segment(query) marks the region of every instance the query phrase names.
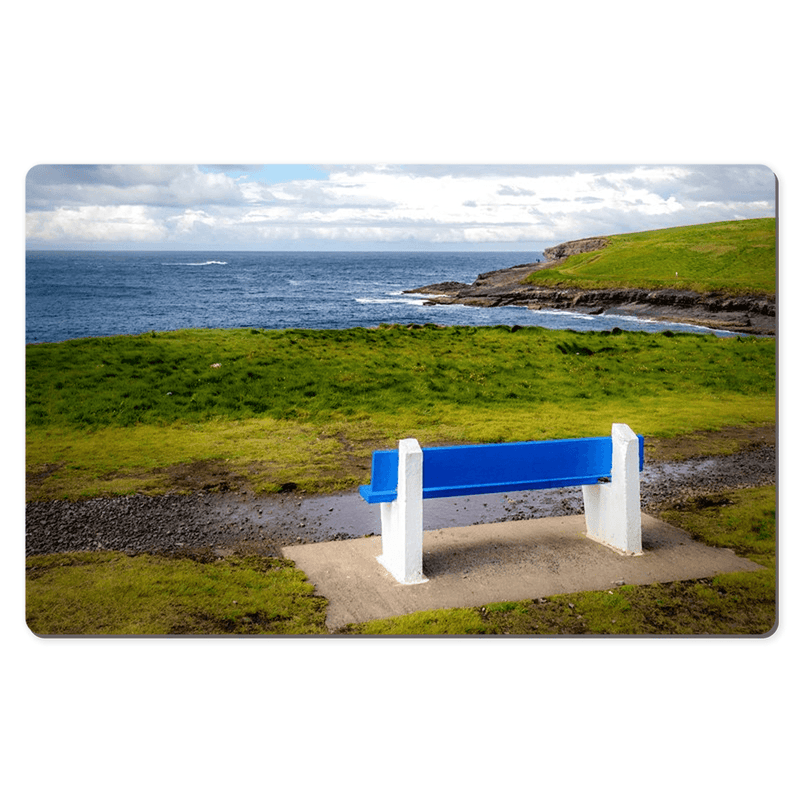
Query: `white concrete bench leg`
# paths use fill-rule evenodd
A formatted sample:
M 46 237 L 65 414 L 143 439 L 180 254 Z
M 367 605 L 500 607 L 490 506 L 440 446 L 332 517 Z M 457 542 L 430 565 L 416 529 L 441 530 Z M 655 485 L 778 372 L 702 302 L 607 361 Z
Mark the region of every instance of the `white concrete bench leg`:
M 382 554 L 377 559 L 401 584 L 414 584 L 428 581 L 422 573 L 423 527 L 422 470 L 423 455 L 421 447 L 416 439 L 411 438 L 399 441 L 399 455 L 397 499 L 390 503 L 381 503 L 382 543 Z
M 642 554 L 639 455 L 639 439 L 626 424 L 612 424 L 612 473 L 610 483 L 587 485 L 582 486 L 587 530 L 587 536 L 619 551 L 629 554 Z

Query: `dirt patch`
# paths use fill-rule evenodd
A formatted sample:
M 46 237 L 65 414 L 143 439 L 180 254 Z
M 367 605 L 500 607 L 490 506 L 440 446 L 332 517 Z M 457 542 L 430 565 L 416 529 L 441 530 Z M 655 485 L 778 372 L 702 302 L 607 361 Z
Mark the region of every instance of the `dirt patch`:
M 389 449 L 397 445 L 393 440 L 364 438 L 349 439 L 340 432 L 330 433 L 320 432 L 318 438 L 322 441 L 327 439 L 336 441 L 341 448 L 337 455 L 339 462 L 334 469 L 321 470 L 319 478 L 324 482 L 338 479 L 345 475 L 352 476 L 357 476 L 358 480 L 365 483 L 369 481 L 369 477 L 372 460 L 372 452 L 376 450 Z
M 26 471 L 26 484 L 31 487 L 40 485 L 49 477 L 57 472 L 65 466 L 65 462 L 58 462 L 60 463 L 45 464 L 35 471 Z
M 162 476 L 164 481 L 172 491 L 185 492 L 209 491 L 228 492 L 241 491 L 247 483 L 246 478 L 239 473 L 231 470 L 228 464 L 221 460 L 205 460 L 176 464 L 153 470 L 152 474 Z
M 671 439 L 646 439 L 646 459 L 658 461 L 680 461 L 685 459 L 703 456 L 729 455 L 756 447 L 770 446 L 774 447 L 776 442 L 776 425 L 757 427 L 731 427 L 716 431 L 700 431 L 684 436 Z

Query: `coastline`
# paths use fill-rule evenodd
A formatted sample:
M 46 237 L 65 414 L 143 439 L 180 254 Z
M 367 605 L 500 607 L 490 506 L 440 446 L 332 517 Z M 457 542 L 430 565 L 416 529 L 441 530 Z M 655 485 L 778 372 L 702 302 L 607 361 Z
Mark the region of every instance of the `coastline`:
M 776 316 L 775 299 L 769 296 L 753 295 L 740 296 L 717 292 L 700 293 L 682 289 L 668 288 L 655 290 L 630 288 L 590 289 L 574 287 L 548 287 L 525 283 L 526 278 L 535 272 L 561 264 L 569 255 L 599 249 L 605 245 L 605 240 L 594 238 L 569 242 L 545 250 L 546 262 L 519 265 L 479 275 L 472 284 L 448 281 L 405 290 L 406 294 L 428 295 L 425 305 L 454 304 L 488 307 L 519 306 L 534 310 L 561 310 L 594 315 L 612 314 L 702 326 L 709 328 L 753 335 L 774 336 L 776 332 Z

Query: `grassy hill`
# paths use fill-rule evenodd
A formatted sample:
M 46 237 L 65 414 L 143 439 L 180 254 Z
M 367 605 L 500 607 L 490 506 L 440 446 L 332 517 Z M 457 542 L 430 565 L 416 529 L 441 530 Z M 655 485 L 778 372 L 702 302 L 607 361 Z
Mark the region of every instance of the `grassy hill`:
M 578 286 L 586 288 L 677 288 L 702 292 L 723 291 L 729 294 L 745 294 L 774 295 L 776 284 L 776 225 L 774 217 L 679 227 L 607 237 L 608 246 L 598 251 L 570 256 L 559 266 L 539 271 L 529 277 L 528 282 L 535 285 L 560 286 Z

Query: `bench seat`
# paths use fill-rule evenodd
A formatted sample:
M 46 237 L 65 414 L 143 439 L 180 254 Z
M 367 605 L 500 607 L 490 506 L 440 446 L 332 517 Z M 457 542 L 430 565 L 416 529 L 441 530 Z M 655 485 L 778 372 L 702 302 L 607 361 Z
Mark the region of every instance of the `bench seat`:
M 590 438 L 423 448 L 422 495 L 425 499 L 579 486 L 603 483 L 611 479 L 612 441 L 610 436 Z M 362 498 L 369 504 L 393 502 L 397 497 L 399 450 L 373 452 L 371 484 L 358 488 Z M 640 469 L 643 462 L 643 437 L 639 435 Z

